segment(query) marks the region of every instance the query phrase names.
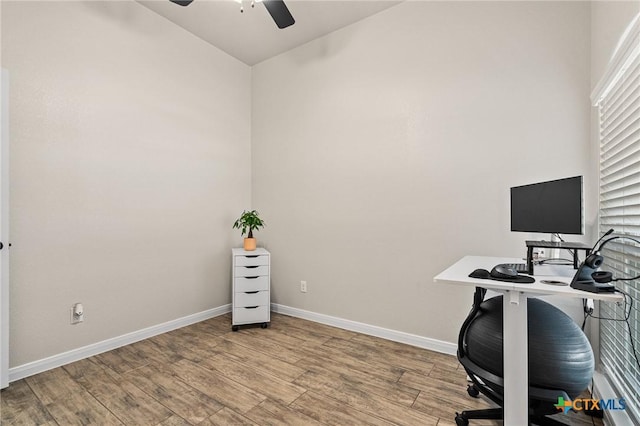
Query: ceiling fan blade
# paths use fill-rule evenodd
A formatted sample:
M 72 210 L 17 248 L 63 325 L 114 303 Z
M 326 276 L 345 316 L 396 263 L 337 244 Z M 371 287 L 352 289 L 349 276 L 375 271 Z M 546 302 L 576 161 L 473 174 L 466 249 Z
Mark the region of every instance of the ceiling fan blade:
M 275 22 L 278 28 L 282 29 L 294 24 L 295 21 L 289 10 L 285 4 L 283 0 L 262 0 L 269 13 Z
M 194 0 L 169 0 L 172 2 L 181 6 L 187 6 Z

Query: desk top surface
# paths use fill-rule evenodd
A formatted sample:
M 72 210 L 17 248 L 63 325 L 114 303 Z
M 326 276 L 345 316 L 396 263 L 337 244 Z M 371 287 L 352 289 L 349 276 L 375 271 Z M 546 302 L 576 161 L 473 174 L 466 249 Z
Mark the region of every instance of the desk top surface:
M 569 284 L 575 272 L 572 267 L 554 268 L 547 267 L 546 271 L 541 271 L 533 276 L 536 282 L 529 284 L 506 282 L 484 279 L 471 278 L 467 276 L 476 269 L 485 269 L 490 271 L 495 265 L 505 263 L 522 263 L 522 259 L 480 256 L 466 256 L 461 259 L 434 277 L 434 281 L 438 283 L 447 283 L 485 288 L 500 291 L 508 291 L 515 290 L 523 293 L 535 295 L 561 295 L 567 297 L 585 298 L 618 302 L 624 300 L 621 293 L 591 293 L 573 289 L 569 285 L 563 286 L 541 283 L 542 280 L 560 281 Z

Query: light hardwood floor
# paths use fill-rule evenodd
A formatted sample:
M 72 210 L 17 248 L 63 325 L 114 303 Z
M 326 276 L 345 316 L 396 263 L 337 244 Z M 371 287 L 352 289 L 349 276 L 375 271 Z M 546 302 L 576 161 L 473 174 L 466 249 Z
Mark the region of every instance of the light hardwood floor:
M 455 357 L 274 313 L 269 329 L 245 328 L 233 333 L 229 314 L 164 334 L 15 382 L 1 393 L 1 425 L 8 425 L 183 425 L 267 425 L 276 424 L 299 425 L 454 425 L 455 411 L 488 407 L 487 401 L 468 397 L 466 390 L 466 375 Z M 572 425 L 592 425 L 592 419 L 581 413 L 554 416 Z M 473 421 L 470 425 L 498 425 L 503 423 L 491 421 Z

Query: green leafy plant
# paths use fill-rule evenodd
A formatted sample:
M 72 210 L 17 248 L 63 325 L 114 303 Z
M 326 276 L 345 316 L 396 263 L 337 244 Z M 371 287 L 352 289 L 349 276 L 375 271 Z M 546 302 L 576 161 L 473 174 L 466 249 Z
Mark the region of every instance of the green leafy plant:
M 251 211 L 243 211 L 242 215 L 234 222 L 233 229 L 241 229 L 241 235 L 247 234 L 247 238 L 253 238 L 253 231 L 265 226 L 264 220 L 260 219 L 259 214 L 255 209 Z

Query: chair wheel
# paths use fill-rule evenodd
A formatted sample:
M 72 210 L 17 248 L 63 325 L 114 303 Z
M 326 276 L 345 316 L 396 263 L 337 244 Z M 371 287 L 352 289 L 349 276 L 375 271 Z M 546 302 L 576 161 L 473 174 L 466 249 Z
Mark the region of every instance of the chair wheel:
M 239 328 L 237 325 L 233 325 L 232 327 L 232 331 L 235 332 L 237 332 Z
M 469 420 L 462 416 L 461 414 L 457 413 L 456 414 L 455 421 L 457 426 L 468 426 L 469 424 Z
M 468 395 L 474 398 L 478 398 L 478 397 L 480 393 L 478 389 L 475 385 L 476 384 L 469 384 L 467 388 Z
M 267 323 L 262 323 L 261 326 L 262 329 L 266 329 L 268 325 Z

